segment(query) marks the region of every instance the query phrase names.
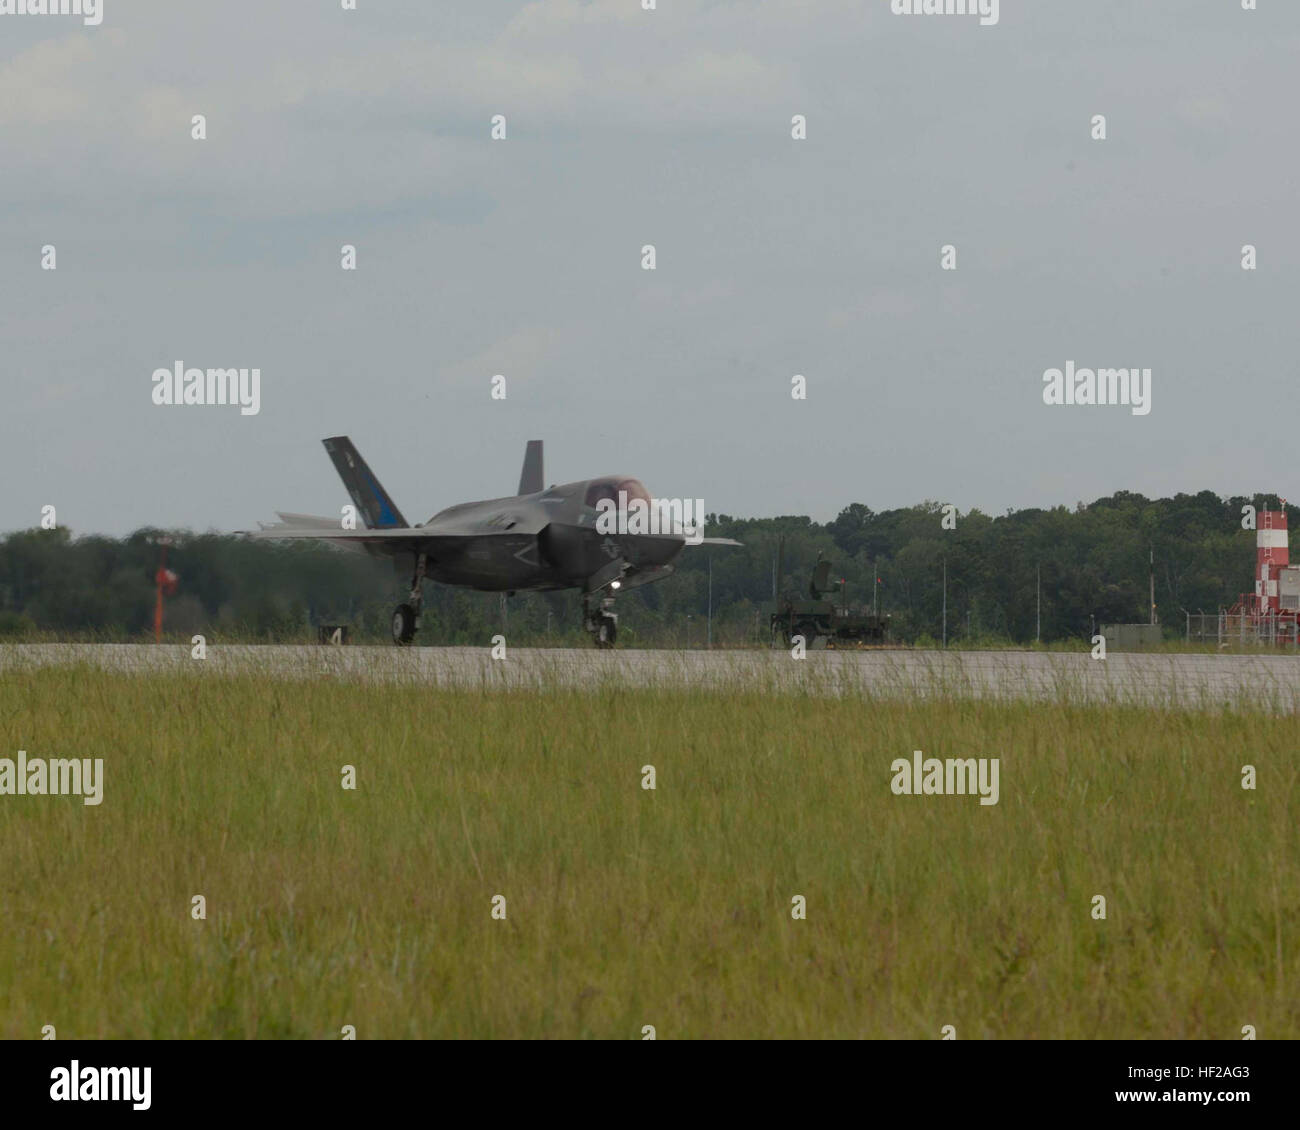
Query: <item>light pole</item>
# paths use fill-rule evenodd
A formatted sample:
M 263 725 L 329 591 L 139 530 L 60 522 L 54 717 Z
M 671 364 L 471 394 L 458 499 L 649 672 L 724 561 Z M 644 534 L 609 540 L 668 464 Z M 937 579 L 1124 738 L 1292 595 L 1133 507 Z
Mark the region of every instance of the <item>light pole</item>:
M 954 577 L 952 583 L 957 586 L 961 586 L 963 591 L 969 592 L 968 588 L 961 577 Z M 944 596 L 945 618 L 945 647 L 946 645 L 946 584 L 947 580 L 946 575 L 946 558 L 945 560 L 945 592 Z M 969 637 L 969 607 L 967 613 L 966 636 Z
M 708 556 L 708 595 L 706 639 L 706 647 L 711 649 L 711 626 L 712 604 L 712 563 L 711 552 Z
M 947 604 L 946 591 L 947 587 L 946 564 L 946 557 L 943 558 L 943 591 L 942 614 L 942 647 L 946 649 L 947 643 Z
M 164 602 L 164 595 L 170 596 L 175 594 L 178 579 L 175 573 L 166 567 L 167 549 L 173 543 L 173 539 L 166 534 L 155 539 L 155 543 L 161 547 L 160 564 L 155 574 L 156 598 L 154 625 L 156 643 L 161 643 Z
M 1157 622 L 1156 605 L 1154 597 L 1154 559 L 1153 544 L 1149 548 L 1149 590 L 1150 612 L 1150 624 L 1154 626 Z

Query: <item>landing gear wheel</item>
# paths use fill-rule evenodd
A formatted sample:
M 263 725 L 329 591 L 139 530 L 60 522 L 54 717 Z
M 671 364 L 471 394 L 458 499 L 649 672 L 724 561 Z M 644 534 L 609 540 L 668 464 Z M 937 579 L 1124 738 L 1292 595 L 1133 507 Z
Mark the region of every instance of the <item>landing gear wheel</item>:
M 597 619 L 597 626 L 594 638 L 595 645 L 599 648 L 612 648 L 615 643 L 617 632 L 617 619 L 612 615 L 602 613 Z
M 396 645 L 403 646 L 409 644 L 414 637 L 416 629 L 416 620 L 415 613 L 409 604 L 401 604 L 394 610 L 391 627 L 393 640 Z
M 610 610 L 613 605 L 613 596 L 599 596 L 594 593 L 583 593 L 583 626 L 590 635 L 595 646 L 602 649 L 614 647 L 617 632 L 617 615 Z

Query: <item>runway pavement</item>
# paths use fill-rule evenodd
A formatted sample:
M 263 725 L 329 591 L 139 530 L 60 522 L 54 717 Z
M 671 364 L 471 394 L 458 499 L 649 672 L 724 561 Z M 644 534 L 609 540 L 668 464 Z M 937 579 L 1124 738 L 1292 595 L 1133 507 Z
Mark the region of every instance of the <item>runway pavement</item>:
M 172 645 L 34 644 L 0 646 L 0 674 L 47 665 L 83 664 L 144 675 L 163 672 L 256 673 L 269 678 L 323 678 L 407 682 L 437 687 L 526 688 L 602 688 L 707 687 L 797 694 L 902 697 L 934 696 L 1123 703 L 1300 712 L 1300 657 L 1293 655 L 1113 654 L 1099 661 L 1087 654 L 1022 651 L 813 651 L 798 661 L 785 651 L 507 649 L 505 657 L 493 659 L 491 648 L 429 648 L 208 645 L 206 659 L 193 659 L 189 647 Z

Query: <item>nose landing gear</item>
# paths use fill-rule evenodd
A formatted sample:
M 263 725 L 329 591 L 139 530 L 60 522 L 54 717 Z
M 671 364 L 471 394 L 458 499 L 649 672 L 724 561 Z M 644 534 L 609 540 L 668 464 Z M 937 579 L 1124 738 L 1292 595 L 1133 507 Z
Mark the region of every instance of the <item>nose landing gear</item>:
M 597 593 L 583 593 L 583 618 L 585 630 L 591 635 L 593 642 L 597 648 L 613 648 L 617 634 L 617 615 L 611 611 L 614 601 L 613 596 L 602 596 Z

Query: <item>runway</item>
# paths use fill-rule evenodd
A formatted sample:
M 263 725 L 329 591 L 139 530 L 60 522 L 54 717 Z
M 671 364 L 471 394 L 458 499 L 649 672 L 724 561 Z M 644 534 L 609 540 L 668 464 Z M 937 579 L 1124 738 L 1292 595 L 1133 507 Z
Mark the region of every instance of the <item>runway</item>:
M 702 687 L 767 693 L 904 698 L 932 697 L 1106 703 L 1300 713 L 1300 655 L 1113 654 L 1101 661 L 1087 654 L 1020 651 L 814 651 L 796 661 L 786 650 L 704 651 L 533 649 L 507 649 L 505 658 L 493 658 L 491 648 L 418 648 L 208 644 L 206 659 L 192 659 L 190 647 L 172 645 L 0 644 L 0 676 L 43 666 L 80 664 L 143 675 L 171 672 L 252 673 L 269 678 L 396 682 L 447 688 L 604 690 Z

